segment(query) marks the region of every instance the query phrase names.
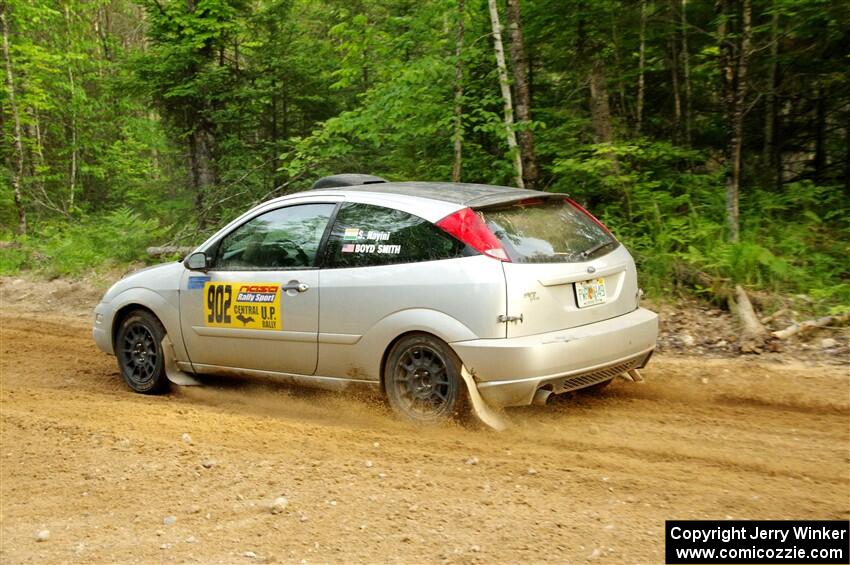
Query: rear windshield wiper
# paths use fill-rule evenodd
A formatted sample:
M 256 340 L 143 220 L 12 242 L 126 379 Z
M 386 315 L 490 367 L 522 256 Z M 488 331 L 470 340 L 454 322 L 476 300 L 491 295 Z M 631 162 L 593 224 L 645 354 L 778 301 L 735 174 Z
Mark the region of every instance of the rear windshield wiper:
M 607 241 L 602 242 L 580 253 L 583 258 L 587 258 L 594 253 L 599 250 L 603 248 L 618 242 L 613 238 Z

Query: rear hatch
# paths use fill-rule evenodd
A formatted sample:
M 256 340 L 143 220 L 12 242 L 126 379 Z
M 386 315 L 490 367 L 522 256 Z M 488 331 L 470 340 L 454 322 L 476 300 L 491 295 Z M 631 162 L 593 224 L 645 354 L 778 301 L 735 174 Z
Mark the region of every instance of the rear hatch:
M 506 281 L 507 299 L 506 337 L 520 337 L 582 326 L 628 313 L 637 307 L 637 280 L 634 262 L 628 252 L 598 220 L 569 198 L 560 196 L 547 198 L 535 197 L 477 210 L 491 232 L 500 242 L 507 260 L 502 263 Z

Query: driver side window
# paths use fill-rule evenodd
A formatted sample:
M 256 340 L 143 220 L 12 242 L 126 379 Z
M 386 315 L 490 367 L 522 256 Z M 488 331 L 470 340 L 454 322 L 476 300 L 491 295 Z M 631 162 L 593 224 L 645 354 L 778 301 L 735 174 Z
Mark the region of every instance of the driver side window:
M 277 209 L 267 212 L 248 221 L 225 236 L 218 245 L 213 269 L 221 270 L 276 270 L 310 268 L 314 266 L 321 240 L 335 205 L 326 203 L 297 205 Z

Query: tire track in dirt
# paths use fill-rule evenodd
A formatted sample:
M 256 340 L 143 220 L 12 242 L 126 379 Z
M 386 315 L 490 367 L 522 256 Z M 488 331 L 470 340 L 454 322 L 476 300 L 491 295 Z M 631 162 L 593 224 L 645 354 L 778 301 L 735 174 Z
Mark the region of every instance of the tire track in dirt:
M 508 412 L 514 427 L 501 434 L 454 425 L 423 429 L 398 421 L 378 399 L 302 390 L 279 383 L 245 378 L 209 379 L 206 388 L 180 388 L 161 398 L 131 394 L 122 384 L 113 358 L 99 353 L 91 342 L 87 318 L 44 316 L 4 309 L 0 319 L 0 559 L 4 562 L 107 562 L 194 561 L 217 563 L 245 562 L 244 551 L 252 551 L 266 561 L 491 562 L 583 561 L 595 553 L 602 562 L 657 562 L 663 560 L 663 521 L 674 518 L 846 518 L 850 515 L 848 377 L 846 367 L 770 366 L 747 361 L 655 358 L 648 369 L 644 386 L 618 382 L 598 397 L 580 396 L 544 407 L 529 407 Z M 281 494 L 291 501 L 286 513 L 271 516 L 267 504 Z M 52 530 L 50 542 L 35 543 L 32 534 L 42 526 Z M 175 526 L 162 525 L 167 515 L 178 517 Z M 191 434 L 192 444 L 180 440 L 183 433 Z M 211 469 L 201 464 L 215 458 Z

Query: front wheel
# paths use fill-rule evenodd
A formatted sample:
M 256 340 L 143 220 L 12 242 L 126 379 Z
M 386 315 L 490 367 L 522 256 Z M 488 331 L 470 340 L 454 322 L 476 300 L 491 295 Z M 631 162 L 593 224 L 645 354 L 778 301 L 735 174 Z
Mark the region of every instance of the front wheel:
M 147 394 L 156 394 L 166 392 L 170 386 L 166 375 L 164 355 L 161 343 L 165 335 L 165 330 L 157 318 L 147 311 L 138 310 L 131 313 L 123 319 L 116 335 L 115 346 L 119 368 L 124 379 L 130 388 L 137 392 Z
M 385 388 L 388 400 L 392 408 L 399 414 L 412 421 L 425 424 L 441 422 L 461 414 L 465 399 L 462 379 L 460 375 L 461 362 L 449 346 L 440 340 L 427 334 L 412 334 L 397 341 L 387 357 L 384 369 Z

